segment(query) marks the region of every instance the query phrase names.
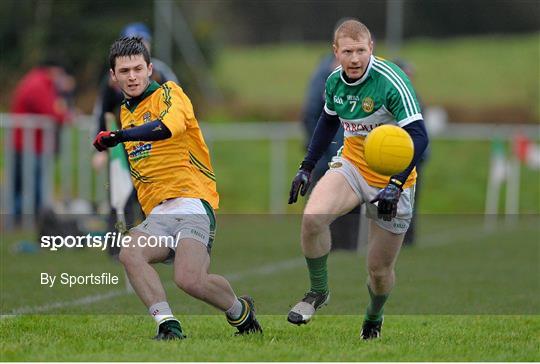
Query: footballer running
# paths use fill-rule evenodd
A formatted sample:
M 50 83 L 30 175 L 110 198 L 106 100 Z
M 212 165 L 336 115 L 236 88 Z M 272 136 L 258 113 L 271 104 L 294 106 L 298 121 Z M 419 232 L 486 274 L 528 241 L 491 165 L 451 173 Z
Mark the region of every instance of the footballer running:
M 367 215 L 370 219 L 367 254 L 368 289 L 370 301 L 366 310 L 360 336 L 366 340 L 380 338 L 383 321 L 383 308 L 395 282 L 394 266 L 401 246 L 412 217 L 416 176 L 415 166 L 428 144 L 428 138 L 418 100 L 410 81 L 401 69 L 393 63 L 373 55 L 373 43 L 369 29 L 358 20 L 350 19 L 341 23 L 334 32 L 333 52 L 340 64 L 327 79 L 325 89 L 325 105 L 320 117 L 306 155 L 292 183 L 289 200 L 289 204 L 297 202 L 298 192 L 304 197 L 310 184 L 312 170 L 332 140 L 340 125 L 344 126 L 344 145 L 330 164 L 330 168 L 313 189 L 304 211 L 301 230 L 301 247 L 306 260 L 311 286 L 308 292 L 288 313 L 288 321 L 298 325 L 307 323 L 319 308 L 328 303 L 330 296 L 328 281 L 327 260 L 331 245 L 329 225 L 334 220 L 361 204 L 366 204 Z M 373 129 L 383 124 L 393 124 L 402 128 L 411 136 L 414 146 L 414 152 L 411 163 L 401 172 L 391 176 L 382 175 L 369 168 L 364 157 L 364 140 Z
M 214 212 L 218 207 L 219 197 L 209 153 L 189 99 L 180 87 L 173 80 L 160 85 L 150 79 L 153 67 L 148 50 L 141 37 L 122 37 L 112 44 L 109 55 L 111 79 L 119 85 L 125 98 L 120 111 L 121 130 L 99 132 L 94 141 L 95 148 L 100 152 L 123 142 L 129 159 L 131 176 L 146 219 L 139 225 L 130 230 L 132 244 L 121 249 L 119 258 L 136 293 L 145 305 L 157 324 L 156 340 L 172 340 L 185 338 L 180 322 L 173 314 L 158 274 L 151 264 L 170 261 L 174 267 L 174 280 L 178 287 L 190 295 L 211 305 L 225 313 L 228 322 L 241 334 L 262 333 L 261 328 L 256 318 L 253 300 L 248 296 L 237 297 L 227 280 L 222 276 L 209 273 L 210 253 L 214 239 L 216 223 Z M 137 244 L 141 237 L 166 236 L 172 237 L 169 246 L 148 247 Z

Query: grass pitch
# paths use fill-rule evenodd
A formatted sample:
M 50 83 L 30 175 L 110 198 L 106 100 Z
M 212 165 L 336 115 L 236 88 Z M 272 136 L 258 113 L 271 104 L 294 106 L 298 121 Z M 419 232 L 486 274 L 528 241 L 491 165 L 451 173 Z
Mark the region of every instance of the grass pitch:
M 367 302 L 363 247 L 357 252 L 333 252 L 329 260 L 331 301 L 309 325 L 297 327 L 286 322 L 286 312 L 302 295 L 309 283 L 298 245 L 299 215 L 271 216 L 224 215 L 218 218 L 220 225 L 214 249 L 212 271 L 226 274 L 238 294 L 249 293 L 255 298 L 260 320 L 265 332 L 263 336 L 235 337 L 223 316 L 210 307 L 187 296 L 174 287 L 170 266 L 158 266 L 173 310 L 179 316 L 188 339 L 182 342 L 153 342 L 155 326 L 136 296 L 119 287 L 44 288 L 37 283 L 40 271 L 80 273 L 108 271 L 121 274 L 121 267 L 96 249 L 28 254 L 15 254 L 9 249 L 13 241 L 26 234 L 9 235 L 0 248 L 2 255 L 2 314 L 17 314 L 0 319 L 2 361 L 327 361 L 538 361 L 540 320 L 539 295 L 539 230 L 534 217 L 520 219 L 513 226 L 501 224 L 495 231 L 483 231 L 480 216 L 424 216 L 417 245 L 402 250 L 397 269 L 397 284 L 386 306 L 386 316 L 382 339 L 371 342 L 361 342 L 359 335 L 363 312 Z
M 414 81 L 415 87 L 426 104 L 439 105 L 460 105 L 466 107 L 521 107 L 532 112 L 535 117 L 539 117 L 538 101 L 540 89 L 537 82 L 539 73 L 537 65 L 539 60 L 538 45 L 540 33 L 531 34 L 472 36 L 459 38 L 437 39 L 415 38 L 404 43 L 399 55 L 414 65 L 417 74 Z M 214 72 L 217 81 L 226 94 L 242 106 L 237 108 L 250 115 L 249 121 L 259 117 L 265 120 L 297 114 L 298 106 L 302 105 L 311 74 L 324 55 L 331 53 L 331 43 L 317 44 L 286 44 L 227 48 L 220 54 Z M 374 54 L 389 59 L 394 58 L 383 43 L 376 42 Z M 500 53 L 500 44 L 505 44 L 505 54 Z M 220 114 L 215 120 L 224 118 Z M 444 72 L 440 71 L 444 64 Z
M 489 174 L 491 143 L 487 141 L 451 141 L 432 139 L 430 143 L 430 154 L 422 170 L 421 191 L 417 191 L 417 201 L 415 208 L 422 214 L 482 214 L 485 208 L 486 188 Z M 258 141 L 243 142 L 239 149 L 235 141 L 214 143 L 211 151 L 221 199 L 219 213 L 263 213 L 269 210 L 270 172 L 269 143 Z M 540 214 L 540 171 L 522 166 L 521 171 L 519 208 L 521 214 Z M 283 202 L 287 201 L 291 182 L 304 156 L 304 150 L 300 141 L 295 140 L 289 142 L 285 151 L 287 156 L 286 175 L 282 188 L 284 195 L 280 198 Z M 302 213 L 303 198 L 299 203 L 287 206 L 287 212 Z M 504 211 L 504 187 L 500 194 L 500 202 L 499 211 Z M 508 150 L 512 147 L 507 145 Z
M 2 360 L 11 361 L 262 361 L 538 361 L 540 357 L 538 353 L 540 321 L 536 316 L 387 316 L 382 338 L 376 341 L 364 342 L 359 339 L 360 316 L 318 316 L 307 326 L 295 327 L 285 321 L 285 316 L 264 315 L 259 318 L 265 330 L 264 336 L 252 337 L 232 337 L 232 330 L 221 316 L 180 316 L 189 338 L 180 342 L 155 342 L 151 339 L 153 324 L 146 316 L 25 316 L 2 321 Z

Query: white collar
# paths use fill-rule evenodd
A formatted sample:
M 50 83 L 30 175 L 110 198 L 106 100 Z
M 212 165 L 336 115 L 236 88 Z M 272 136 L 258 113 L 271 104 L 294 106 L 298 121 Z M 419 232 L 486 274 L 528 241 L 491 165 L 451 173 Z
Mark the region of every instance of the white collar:
M 352 83 L 347 82 L 343 76 L 344 71 L 342 68 L 340 75 L 341 79 L 346 85 L 351 86 L 355 86 L 360 84 L 364 82 L 367 78 L 371 69 L 374 60 L 374 56 L 372 55 L 371 54 L 370 59 L 370 60 L 366 69 L 362 77 L 354 82 Z

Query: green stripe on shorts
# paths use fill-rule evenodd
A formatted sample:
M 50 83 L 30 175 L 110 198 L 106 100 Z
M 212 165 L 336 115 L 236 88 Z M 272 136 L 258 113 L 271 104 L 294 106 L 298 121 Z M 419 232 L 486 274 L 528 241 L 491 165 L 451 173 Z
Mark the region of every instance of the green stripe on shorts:
M 208 253 L 211 250 L 215 236 L 216 222 L 215 214 L 213 209 L 211 205 L 206 201 L 202 199 L 200 199 L 201 202 L 205 209 L 210 221 L 210 228 L 208 246 Z

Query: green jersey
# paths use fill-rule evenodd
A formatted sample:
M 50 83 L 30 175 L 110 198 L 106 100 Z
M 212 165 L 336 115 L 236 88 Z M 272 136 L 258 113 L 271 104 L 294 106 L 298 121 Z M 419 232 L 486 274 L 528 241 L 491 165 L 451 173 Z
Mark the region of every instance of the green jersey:
M 365 162 L 363 142 L 368 133 L 376 127 L 385 124 L 393 124 L 403 127 L 415 121 L 423 118 L 416 95 L 409 79 L 399 67 L 392 63 L 377 57 L 372 56 L 363 76 L 351 84 L 344 77 L 341 67 L 336 68 L 330 75 L 326 82 L 324 111 L 328 114 L 338 116 L 344 128 L 344 146 L 341 155 L 358 167 L 362 175 L 371 186 L 384 187 L 388 182 L 388 176 L 380 175 L 369 168 Z M 416 170 L 412 171 L 404 187 L 412 186 L 416 179 Z

